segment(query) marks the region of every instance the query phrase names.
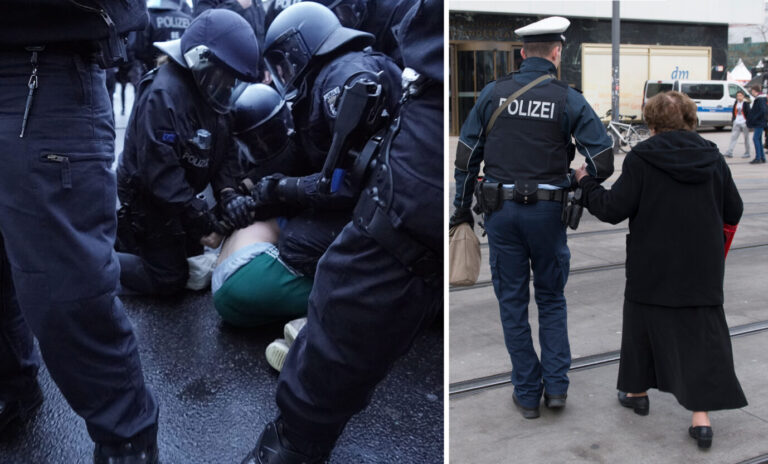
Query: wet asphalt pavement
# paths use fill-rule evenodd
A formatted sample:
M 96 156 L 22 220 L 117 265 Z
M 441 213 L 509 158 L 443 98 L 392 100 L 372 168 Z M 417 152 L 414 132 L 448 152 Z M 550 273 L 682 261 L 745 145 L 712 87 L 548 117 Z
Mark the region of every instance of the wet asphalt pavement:
M 160 401 L 159 445 L 162 464 L 238 464 L 251 448 L 265 423 L 274 418 L 277 410 L 274 401 L 277 373 L 269 367 L 264 357 L 264 349 L 275 338 L 282 337 L 282 323 L 246 331 L 224 325 L 213 309 L 210 292 L 189 292 L 177 299 L 123 298 L 124 303 L 138 336 L 145 377 Z M 350 421 L 332 456 L 333 463 L 443 463 L 443 326 L 435 325 L 418 338 L 409 354 L 398 362 L 376 391 L 369 407 Z M 0 436 L 0 464 L 90 463 L 93 445 L 87 434 L 83 420 L 73 413 L 43 368 L 39 376 L 46 400 L 33 419 L 24 425 L 14 424 Z

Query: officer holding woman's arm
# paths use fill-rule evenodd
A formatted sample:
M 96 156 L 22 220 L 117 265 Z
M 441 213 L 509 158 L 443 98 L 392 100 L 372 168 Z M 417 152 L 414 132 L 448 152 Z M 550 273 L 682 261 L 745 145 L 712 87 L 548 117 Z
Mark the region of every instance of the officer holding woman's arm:
M 612 148 L 604 126 L 580 92 L 555 79 L 565 41 L 563 34 L 570 23 L 566 18 L 550 17 L 517 30 L 524 43 L 522 51 L 523 61 L 518 71 L 489 84 L 483 89 L 462 128 L 455 161 L 456 196 L 454 202 L 456 209 L 449 222 L 451 226 L 466 222 L 473 224 L 471 209 L 473 191 L 478 190 L 478 202 L 485 216 L 485 228 L 488 234 L 492 278 L 502 317 L 505 340 L 513 366 L 512 382 L 515 386 L 513 399 L 527 419 L 538 417 L 540 399 L 543 392 L 548 407 L 564 407 L 568 383 L 567 373 L 571 361 L 567 330 L 564 290 L 569 270 L 570 253 L 566 241 L 566 228 L 562 220 L 570 182 L 569 168 L 573 155 L 572 137 L 576 147 L 585 156 L 589 173 L 603 180 L 613 173 Z M 535 297 L 539 311 L 541 362 L 534 350 L 528 321 L 529 277 L 532 268 L 534 275 Z M 485 165 L 485 181 L 475 189 L 476 180 L 482 161 Z

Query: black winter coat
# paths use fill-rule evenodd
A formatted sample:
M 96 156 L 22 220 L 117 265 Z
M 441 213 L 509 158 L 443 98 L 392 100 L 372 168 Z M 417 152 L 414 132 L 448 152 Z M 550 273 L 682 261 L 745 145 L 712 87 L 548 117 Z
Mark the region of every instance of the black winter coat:
M 744 207 L 727 165 L 715 144 L 690 131 L 672 131 L 658 134 L 639 144 L 625 157 L 621 175 L 608 191 L 591 176 L 584 177 L 581 181 L 589 211 L 601 220 L 615 224 L 629 218 L 629 232 L 627 236 L 626 281 L 625 296 L 627 300 L 643 304 L 676 307 L 723 305 L 724 251 L 723 224 L 738 224 Z
M 747 127 L 751 128 L 764 127 L 766 123 L 766 112 L 768 108 L 766 108 L 766 99 L 764 96 L 760 96 L 753 99 L 752 105 L 749 112 L 746 116 L 747 123 Z

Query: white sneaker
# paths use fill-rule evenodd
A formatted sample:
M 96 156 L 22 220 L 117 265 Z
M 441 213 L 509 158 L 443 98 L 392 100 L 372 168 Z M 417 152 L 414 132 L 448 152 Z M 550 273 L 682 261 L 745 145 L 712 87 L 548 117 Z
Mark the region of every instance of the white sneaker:
M 724 156 L 728 158 L 733 158 L 733 154 L 731 153 L 726 153 Z
M 277 339 L 268 345 L 265 353 L 268 364 L 273 368 L 279 372 L 281 371 L 289 351 L 289 346 L 284 339 Z
M 741 156 L 743 158 L 750 158 L 751 156 L 751 154 L 750 153 L 746 153 Z
M 290 346 L 294 341 L 303 327 L 306 325 L 307 319 L 306 317 L 293 320 L 285 324 L 284 329 L 284 335 L 286 343 Z

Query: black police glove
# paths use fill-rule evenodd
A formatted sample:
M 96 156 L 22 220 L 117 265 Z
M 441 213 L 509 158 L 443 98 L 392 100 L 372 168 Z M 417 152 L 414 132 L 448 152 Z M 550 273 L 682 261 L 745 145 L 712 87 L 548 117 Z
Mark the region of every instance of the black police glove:
M 453 214 L 449 220 L 449 228 L 457 226 L 463 223 L 468 223 L 470 227 L 474 227 L 474 218 L 471 209 L 468 207 L 460 207 L 456 208 Z
M 284 175 L 279 173 L 263 177 L 253 188 L 251 191 L 251 196 L 255 202 L 255 206 L 261 206 L 273 204 L 279 202 L 279 198 L 277 188 L 279 181 L 285 177 Z
M 249 226 L 253 221 L 253 211 L 256 207 L 256 203 L 251 196 L 238 194 L 234 189 L 225 189 L 220 192 L 220 197 L 225 218 L 235 229 L 239 229 Z

